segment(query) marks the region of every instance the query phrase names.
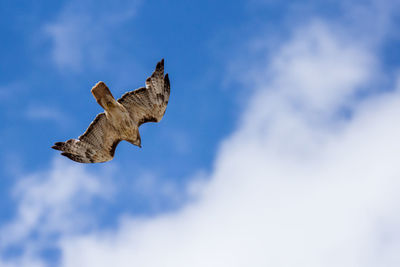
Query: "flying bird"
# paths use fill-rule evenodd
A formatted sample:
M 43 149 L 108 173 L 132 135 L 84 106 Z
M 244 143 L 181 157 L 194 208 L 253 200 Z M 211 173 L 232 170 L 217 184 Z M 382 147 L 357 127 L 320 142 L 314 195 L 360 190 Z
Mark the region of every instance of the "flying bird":
M 137 146 L 141 147 L 141 139 L 138 128 L 144 123 L 149 122 L 159 122 L 163 117 L 169 100 L 170 92 L 170 85 L 168 74 L 164 75 L 164 60 L 162 59 L 156 66 L 155 70 L 150 77 L 146 79 L 145 86 L 136 90 L 125 93 L 120 99 L 115 100 L 109 89 L 104 82 L 99 82 L 90 90 L 98 103 L 104 110 L 104 113 L 99 113 L 83 134 L 77 139 L 71 139 L 65 142 L 57 142 L 51 148 L 62 151 L 61 155 L 65 156 L 74 161 L 82 163 L 93 163 L 110 161 L 114 156 L 115 150 L 120 141 L 125 140 Z

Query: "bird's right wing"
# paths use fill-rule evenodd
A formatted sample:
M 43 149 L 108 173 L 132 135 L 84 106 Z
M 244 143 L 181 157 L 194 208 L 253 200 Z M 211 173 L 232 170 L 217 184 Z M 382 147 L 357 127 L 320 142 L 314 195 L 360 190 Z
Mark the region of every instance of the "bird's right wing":
M 58 142 L 51 148 L 62 151 L 61 155 L 65 156 L 75 161 L 83 163 L 88 163 L 103 162 L 111 160 L 113 158 L 116 147 L 121 140 L 116 132 L 106 118 L 105 113 L 99 113 L 85 132 L 77 139 L 71 139 L 65 142 Z
M 159 122 L 162 118 L 165 112 L 169 100 L 170 92 L 170 84 L 168 74 L 164 75 L 164 60 L 162 59 L 157 65 L 155 70 L 152 74 L 146 81 L 146 87 L 141 88 L 124 94 L 118 101 L 121 104 L 127 109 L 133 120 L 137 122 L 139 127 L 142 123 L 151 122 Z

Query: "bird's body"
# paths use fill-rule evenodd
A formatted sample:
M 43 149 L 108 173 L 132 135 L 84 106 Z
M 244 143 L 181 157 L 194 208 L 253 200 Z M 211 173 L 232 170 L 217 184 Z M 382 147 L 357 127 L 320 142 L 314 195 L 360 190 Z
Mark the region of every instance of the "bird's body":
M 99 105 L 103 107 L 105 112 L 98 114 L 94 121 L 90 125 L 83 135 L 76 139 L 71 139 L 65 142 L 57 142 L 52 148 L 63 151 L 61 154 L 75 161 L 83 163 L 105 162 L 113 158 L 116 147 L 120 141 L 125 140 L 137 146 L 141 147 L 141 140 L 138 127 L 145 122 L 157 122 L 161 120 L 165 112 L 168 103 L 170 92 L 170 87 L 168 74 L 164 76 L 164 64 L 163 60 L 157 64 L 156 69 L 151 76 L 146 81 L 146 87 L 125 93 L 120 99 L 115 100 L 110 91 L 104 82 L 99 82 L 93 87 L 91 91 Z
M 122 139 L 132 143 L 137 146 L 141 147 L 140 137 L 138 128 L 137 123 L 132 120 L 127 110 L 121 104 L 117 103 L 117 107 L 109 111 L 106 110 L 105 113 L 107 119 L 110 123 L 113 128 L 118 134 Z
M 103 82 L 98 82 L 92 89 L 91 91 L 94 96 L 99 104 L 104 108 L 106 118 L 110 125 L 113 131 L 114 131 L 119 135 L 122 140 L 128 141 L 140 147 L 140 138 L 137 124 L 139 123 L 133 119 L 130 115 L 127 109 L 121 104 L 115 100 L 108 88 Z

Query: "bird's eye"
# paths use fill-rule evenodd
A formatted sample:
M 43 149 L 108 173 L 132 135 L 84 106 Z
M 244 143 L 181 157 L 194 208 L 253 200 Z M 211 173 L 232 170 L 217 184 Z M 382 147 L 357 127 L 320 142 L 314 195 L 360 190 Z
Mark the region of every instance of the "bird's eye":
M 107 106 L 110 107 L 112 107 L 112 103 L 111 102 L 107 102 Z

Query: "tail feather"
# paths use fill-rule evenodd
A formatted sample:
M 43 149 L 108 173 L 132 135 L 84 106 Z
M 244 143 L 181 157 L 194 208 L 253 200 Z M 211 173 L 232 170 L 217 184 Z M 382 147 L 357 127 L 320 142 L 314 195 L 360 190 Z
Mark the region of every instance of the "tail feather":
M 56 142 L 52 147 L 53 149 L 63 151 L 65 146 L 65 143 L 63 142 Z

